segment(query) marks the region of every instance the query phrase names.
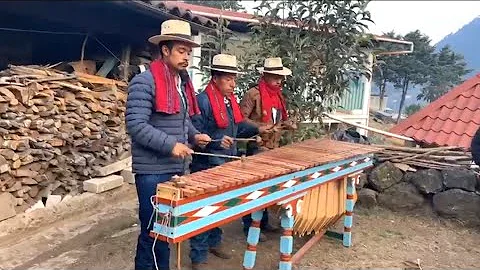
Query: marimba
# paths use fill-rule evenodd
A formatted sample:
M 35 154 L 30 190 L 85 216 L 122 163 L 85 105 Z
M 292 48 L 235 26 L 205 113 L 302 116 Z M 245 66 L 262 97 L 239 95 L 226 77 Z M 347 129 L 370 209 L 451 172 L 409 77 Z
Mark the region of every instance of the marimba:
M 288 270 L 292 268 L 291 257 L 293 249 L 293 234 L 302 235 L 316 233 L 323 230 L 345 215 L 343 244 L 350 247 L 351 237 L 352 215 L 355 198 L 355 182 L 363 170 L 372 166 L 372 154 L 380 149 L 364 145 L 347 143 L 325 139 L 312 139 L 260 153 L 242 160 L 229 162 L 223 165 L 182 177 L 183 186 L 178 186 L 174 181 L 158 184 L 155 205 L 157 212 L 157 220 L 153 226 L 152 236 L 171 243 L 177 243 L 211 229 L 233 221 L 251 213 L 253 221 L 247 236 L 247 249 L 244 256 L 243 269 L 253 269 L 255 262 L 256 252 L 260 231 L 260 221 L 265 208 L 276 205 L 281 207 L 281 225 L 283 229 L 280 244 L 280 255 L 279 270 Z

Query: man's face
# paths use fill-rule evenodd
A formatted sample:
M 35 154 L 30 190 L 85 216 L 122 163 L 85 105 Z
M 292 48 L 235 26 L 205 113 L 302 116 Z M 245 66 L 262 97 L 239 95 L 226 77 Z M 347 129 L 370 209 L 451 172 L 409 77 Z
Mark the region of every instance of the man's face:
M 227 96 L 231 95 L 234 91 L 234 89 L 236 85 L 236 81 L 237 75 L 235 74 L 230 73 L 226 73 L 219 76 L 218 75 L 213 77 L 213 80 L 217 86 L 222 95 Z
M 181 42 L 174 42 L 171 50 L 169 50 L 167 46 L 162 46 L 163 58 L 165 62 L 178 71 L 186 70 L 189 64 L 189 61 L 192 50 L 191 46 L 187 43 Z
M 267 84 L 276 87 L 281 87 L 284 79 L 284 76 L 275 74 L 265 73 L 264 72 L 263 77 L 264 79 Z

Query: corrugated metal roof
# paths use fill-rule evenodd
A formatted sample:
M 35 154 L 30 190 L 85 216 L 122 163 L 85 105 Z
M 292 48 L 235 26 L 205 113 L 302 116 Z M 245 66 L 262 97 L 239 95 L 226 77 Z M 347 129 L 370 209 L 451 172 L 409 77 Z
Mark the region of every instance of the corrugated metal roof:
M 478 74 L 462 84 L 452 89 L 446 94 L 426 107 L 397 125 L 391 129 L 391 132 L 414 138 L 417 141 L 440 146 L 457 146 L 469 149 L 473 137 L 475 133 L 480 126 L 480 74 Z

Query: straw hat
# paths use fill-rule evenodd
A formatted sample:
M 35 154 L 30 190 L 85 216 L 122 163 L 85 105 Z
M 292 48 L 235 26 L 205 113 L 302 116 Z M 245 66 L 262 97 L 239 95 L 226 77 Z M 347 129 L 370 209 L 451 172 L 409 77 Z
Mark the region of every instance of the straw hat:
M 176 41 L 185 42 L 189 44 L 193 47 L 200 47 L 201 45 L 193 41 L 193 37 L 191 33 L 191 28 L 189 23 L 184 21 L 178 20 L 166 20 L 161 25 L 161 34 L 150 37 L 148 40 L 150 42 L 157 45 L 163 41 Z
M 208 67 L 205 67 L 206 69 L 215 70 L 228 73 L 240 74 L 243 72 L 240 72 L 237 66 L 237 61 L 236 56 L 232 55 L 224 54 L 219 54 L 214 56 L 212 61 L 212 65 Z
M 262 73 L 269 73 L 278 75 L 287 76 L 292 74 L 291 70 L 283 66 L 282 61 L 282 59 L 278 57 L 274 57 L 276 58 L 269 58 L 265 59 L 264 63 L 264 67 L 257 68 L 258 71 Z

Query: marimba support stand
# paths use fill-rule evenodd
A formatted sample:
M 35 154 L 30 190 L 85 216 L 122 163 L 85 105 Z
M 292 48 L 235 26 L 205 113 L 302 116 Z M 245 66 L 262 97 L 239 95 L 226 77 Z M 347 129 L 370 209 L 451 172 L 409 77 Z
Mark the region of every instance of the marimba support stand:
M 296 264 L 312 246 L 320 240 L 327 231 L 326 229 L 318 233 L 314 236 L 299 250 L 292 256 L 293 250 L 293 238 L 294 216 L 301 211 L 301 199 L 303 196 L 297 196 L 279 203 L 281 206 L 281 225 L 283 232 L 280 241 L 280 254 L 279 270 L 292 270 L 293 264 Z M 350 247 L 352 243 L 351 230 L 353 223 L 353 210 L 355 202 L 354 198 L 356 181 L 357 183 L 361 174 L 357 173 L 347 176 L 347 186 L 346 195 L 347 199 L 345 203 L 344 226 L 342 237 L 342 242 L 345 247 Z M 244 256 L 243 266 L 244 270 L 253 269 L 256 258 L 256 251 L 259 240 L 260 232 L 260 225 L 264 209 L 251 213 L 252 222 L 248 232 L 247 241 L 247 249 Z

